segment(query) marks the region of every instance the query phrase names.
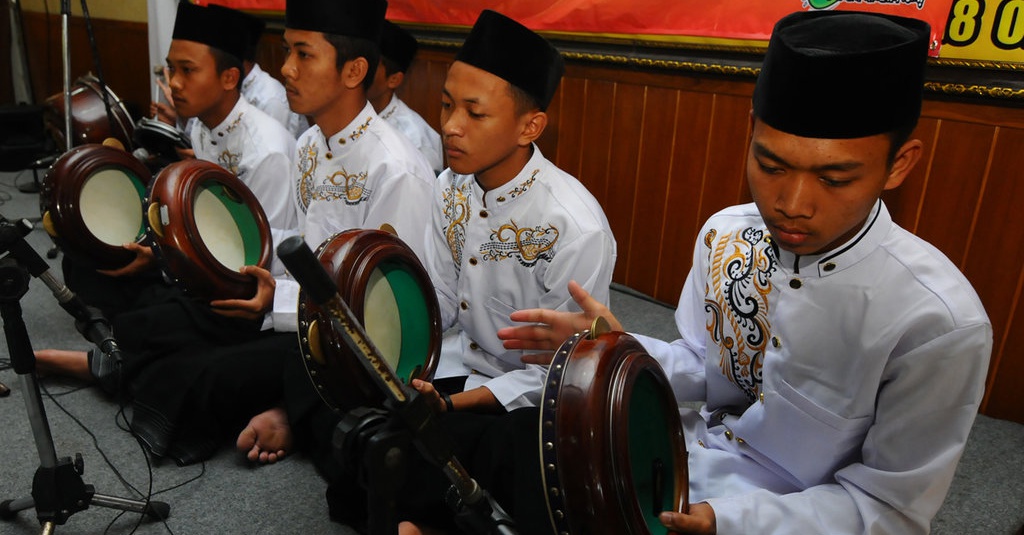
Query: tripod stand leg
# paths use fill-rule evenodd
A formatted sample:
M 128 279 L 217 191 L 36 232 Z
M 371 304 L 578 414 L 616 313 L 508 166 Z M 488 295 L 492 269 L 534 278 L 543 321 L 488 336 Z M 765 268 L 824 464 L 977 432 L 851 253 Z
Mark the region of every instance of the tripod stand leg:
M 30 497 L 26 497 L 24 498 L 10 500 L 6 500 L 0 503 L 0 519 L 7 520 L 12 519 L 18 512 L 34 507 L 34 500 Z
M 125 498 L 94 494 L 91 501 L 91 505 L 93 505 L 144 514 L 154 520 L 163 520 L 168 518 L 170 514 L 170 507 L 166 502 L 152 501 L 147 502 L 136 500 L 130 500 Z

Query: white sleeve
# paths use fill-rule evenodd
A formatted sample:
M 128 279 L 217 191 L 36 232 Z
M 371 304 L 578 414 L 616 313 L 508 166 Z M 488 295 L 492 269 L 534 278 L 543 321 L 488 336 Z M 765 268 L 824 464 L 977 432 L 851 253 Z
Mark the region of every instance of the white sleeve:
M 975 324 L 952 331 L 891 360 L 877 395 L 877 409 L 862 446 L 859 460 L 836 471 L 835 482 L 811 487 L 801 492 L 782 495 L 760 490 L 743 495 L 712 499 L 708 502 L 715 511 L 718 533 L 723 534 L 885 533 L 926 534 L 948 491 L 981 400 L 992 341 L 991 327 L 987 324 Z

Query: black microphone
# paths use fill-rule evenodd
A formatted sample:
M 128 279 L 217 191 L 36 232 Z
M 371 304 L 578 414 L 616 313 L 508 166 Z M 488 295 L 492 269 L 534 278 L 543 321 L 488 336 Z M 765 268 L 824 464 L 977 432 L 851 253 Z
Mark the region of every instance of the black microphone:
M 24 239 L 34 226 L 26 218 L 13 222 L 0 217 L 0 244 L 4 244 L 12 256 L 33 276 L 44 282 L 53 294 L 62 308 L 75 318 L 76 329 L 88 340 L 95 345 L 104 353 L 112 357 L 115 365 L 120 363 L 120 351 L 109 322 L 98 309 L 89 306 L 52 274 L 48 264 Z

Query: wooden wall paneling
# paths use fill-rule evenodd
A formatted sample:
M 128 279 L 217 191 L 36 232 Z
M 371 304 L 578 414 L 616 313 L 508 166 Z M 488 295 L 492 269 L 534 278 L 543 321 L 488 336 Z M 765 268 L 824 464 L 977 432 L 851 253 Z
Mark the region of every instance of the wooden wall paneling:
M 583 122 L 586 115 L 586 80 L 577 78 L 564 78 L 556 95 L 552 107 L 557 109 L 558 113 L 557 117 L 549 117 L 549 128 L 558 138 L 557 149 L 555 153 L 545 153 L 546 157 L 567 173 L 575 177 L 580 177 L 581 161 L 586 149 L 583 143 Z
M 655 295 L 660 262 L 660 252 L 663 230 L 665 226 L 666 194 L 670 182 L 676 179 L 673 172 L 673 152 L 667 149 L 674 145 L 678 122 L 677 112 L 680 91 L 650 86 L 647 90 L 644 100 L 643 122 L 639 133 L 640 139 L 639 156 L 633 218 L 629 240 L 629 250 L 624 281 L 626 285 L 648 295 Z
M 882 197 L 895 222 L 905 229 L 911 232 L 916 231 L 922 206 L 922 201 L 927 185 L 929 173 L 933 163 L 935 151 L 935 144 L 939 121 L 934 118 L 922 118 L 911 138 L 920 139 L 923 143 L 923 152 L 919 161 L 913 170 L 899 187 L 883 192 Z
M 935 152 L 924 193 L 917 234 L 940 249 L 958 266 L 963 265 L 965 249 L 991 151 L 995 127 L 947 120 L 942 120 L 939 125 L 939 130 L 935 145 Z
M 1022 287 L 1024 287 L 1024 269 L 1021 269 L 1016 287 L 1016 291 L 1012 292 L 1014 307 L 1010 322 L 1005 330 L 996 340 L 993 358 L 999 357 L 996 368 L 993 368 L 984 402 L 980 412 L 989 416 L 1024 423 L 1024 407 L 1021 403 L 1021 379 L 1024 375 L 1024 353 L 1021 349 L 1019 338 L 1024 331 L 1024 298 L 1022 298 Z
M 606 215 L 618 244 L 618 257 L 612 280 L 621 282 L 625 280 L 631 249 L 629 238 L 632 234 L 635 194 L 635 188 L 638 178 L 638 170 L 640 133 L 643 119 L 643 104 L 646 87 L 641 85 L 618 83 L 612 101 L 606 105 L 595 103 L 593 109 L 609 109 L 613 117 L 611 143 L 609 150 L 609 173 L 607 193 L 608 202 L 604 204 Z
M 708 132 L 707 161 L 699 220 L 703 222 L 716 212 L 726 207 L 749 200 L 745 177 L 747 145 L 749 141 L 750 131 L 749 113 L 751 108 L 750 97 L 744 96 L 715 95 L 711 126 Z
M 0 43 L 4 43 L 8 46 L 0 47 L 5 53 L 0 53 L 0 104 L 11 104 L 15 103 L 15 97 L 13 79 L 11 46 L 12 40 L 10 9 L 10 0 L 0 0 Z
M 577 177 L 598 200 L 607 215 L 615 200 L 609 196 L 610 168 L 610 159 L 614 125 L 613 121 L 614 115 L 610 108 L 615 100 L 616 85 L 610 82 L 589 80 L 585 86 L 584 105 L 580 119 L 581 151 L 579 158 L 579 173 Z M 623 237 L 616 234 L 618 256 L 616 264 L 621 264 L 622 252 L 627 245 L 623 242 Z
M 1024 376 L 1024 350 L 1017 340 L 1023 332 L 1021 322 L 1023 318 L 1021 280 L 1024 275 L 1024 250 L 1020 246 L 1024 241 L 1024 227 L 1020 206 L 1024 206 L 1024 181 L 1020 180 L 1021 168 L 1021 156 L 1024 152 L 1024 129 L 1001 128 L 997 134 L 986 187 L 979 206 L 977 219 L 963 270 L 982 300 L 993 326 L 994 347 L 988 380 L 987 396 L 982 410 L 990 415 L 1024 422 L 1024 406 L 1019 403 L 1019 378 Z
M 134 119 L 148 112 L 151 96 L 152 76 L 149 72 L 148 55 L 148 33 L 146 24 L 93 18 L 92 25 L 106 85 L 123 101 Z M 63 91 L 63 72 L 61 22 L 60 15 L 48 15 L 42 13 L 24 12 L 24 21 L 30 68 L 36 101 L 41 103 L 48 97 Z M 95 73 L 93 56 L 84 19 L 73 16 L 69 21 L 70 69 L 72 81 L 89 72 Z
M 709 155 L 707 134 L 711 128 L 714 94 L 683 91 L 680 98 L 675 141 L 671 151 L 675 156 L 673 167 L 673 175 L 666 192 L 666 208 L 665 223 L 661 238 L 659 265 L 661 266 L 655 291 L 652 295 L 667 303 L 676 303 L 692 261 L 692 249 L 703 221 L 700 216 L 702 192 L 705 187 L 704 172 Z

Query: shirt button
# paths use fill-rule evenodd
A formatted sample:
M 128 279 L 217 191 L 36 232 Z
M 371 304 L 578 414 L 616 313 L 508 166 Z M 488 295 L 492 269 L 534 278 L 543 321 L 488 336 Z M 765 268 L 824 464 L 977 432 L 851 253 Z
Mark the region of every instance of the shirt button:
M 742 445 L 745 444 L 745 440 L 739 437 L 736 437 L 736 441 L 737 443 Z
M 831 262 L 827 262 L 823 267 L 824 271 L 829 272 L 833 271 L 836 267 L 837 267 L 835 263 Z
M 777 336 L 773 336 L 771 339 L 771 343 L 773 347 L 778 348 L 781 346 L 781 342 Z
M 733 432 L 730 430 L 726 430 L 724 434 L 724 435 L 728 440 L 732 440 L 733 438 Z
M 479 216 L 482 218 L 486 218 L 488 217 L 488 213 L 486 210 L 482 210 L 479 212 Z
M 346 140 L 345 138 L 341 138 L 340 137 L 339 142 L 341 145 L 345 145 L 346 144 Z
M 211 145 L 217 146 L 217 142 L 213 140 L 211 140 Z
M 468 347 L 472 350 L 479 350 L 480 346 L 476 343 L 475 342 L 471 342 Z
M 499 202 L 505 202 L 506 198 L 503 196 L 499 196 L 496 200 Z
M 474 266 L 478 264 L 478 260 L 474 257 L 470 257 L 469 261 L 469 264 Z
M 760 392 L 759 395 L 759 401 L 763 404 L 765 399 L 764 392 Z
M 802 285 L 802 283 L 800 279 L 791 279 L 789 282 L 789 286 L 794 289 L 799 289 Z
M 330 152 L 329 152 L 325 154 L 325 158 L 329 160 L 333 158 L 333 154 Z
M 463 310 L 467 310 L 469 306 L 467 302 L 463 301 L 460 304 L 460 308 Z
M 217 136 L 222 137 L 224 136 L 224 133 L 222 132 L 218 132 Z

